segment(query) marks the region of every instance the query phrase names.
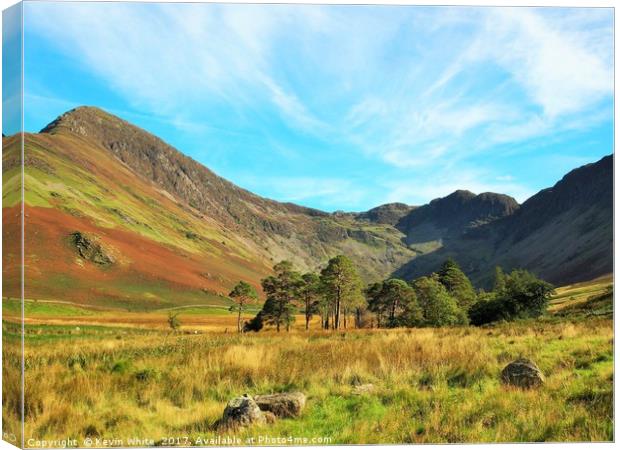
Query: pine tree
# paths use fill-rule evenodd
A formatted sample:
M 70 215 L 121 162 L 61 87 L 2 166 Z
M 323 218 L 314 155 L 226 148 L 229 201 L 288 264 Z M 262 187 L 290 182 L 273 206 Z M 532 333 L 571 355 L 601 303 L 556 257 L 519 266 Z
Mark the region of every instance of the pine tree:
M 442 326 L 462 324 L 467 324 L 467 315 L 458 305 L 455 298 L 451 296 L 442 283 L 439 282 L 438 276 L 433 276 L 429 277 L 421 277 L 413 282 L 413 287 L 416 292 L 418 302 L 422 310 L 423 318 L 423 323 L 428 326 Z
M 451 296 L 455 298 L 460 308 L 461 308 L 467 311 L 476 300 L 476 295 L 473 287 L 469 279 L 454 260 L 450 258 L 443 264 L 438 273 L 439 280 Z
M 383 282 L 376 282 L 368 285 L 364 292 L 365 294 L 369 310 L 375 314 L 377 318 L 377 326 L 380 327 L 384 326 L 383 319 L 387 314 L 388 309 L 388 305 L 383 301 L 382 293 L 383 287 Z
M 292 262 L 286 261 L 282 261 L 273 267 L 275 274 L 266 278 L 261 281 L 262 286 L 267 298 L 262 310 L 263 314 L 263 320 L 267 323 L 275 326 L 278 333 L 283 324 L 288 331 L 294 320 L 295 307 L 293 302 L 298 295 L 302 281 L 299 273 L 293 270 Z
M 239 281 L 229 294 L 229 297 L 236 303 L 230 307 L 230 312 L 237 312 L 237 328 L 238 332 L 242 332 L 241 319 L 242 312 L 246 309 L 248 304 L 256 302 L 258 299 L 258 295 L 255 289 L 249 284 L 243 281 Z
M 321 296 L 321 290 L 320 277 L 315 273 L 307 273 L 302 276 L 302 282 L 299 291 L 299 296 L 304 308 L 305 322 L 305 329 L 309 330 L 309 323 L 315 313 L 318 312 Z
M 345 256 L 339 255 L 329 260 L 327 267 L 321 273 L 321 282 L 322 288 L 327 304 L 333 313 L 332 329 L 339 329 L 341 325 L 341 320 L 343 312 L 350 311 L 364 304 L 365 300 L 362 290 L 362 282 L 351 260 Z
M 497 294 L 501 294 L 505 290 L 506 284 L 506 276 L 501 267 L 500 266 L 496 266 L 495 271 L 495 277 L 493 291 Z
M 387 316 L 387 322 L 384 324 L 389 327 L 404 326 L 417 326 L 421 321 L 422 317 L 421 310 L 418 305 L 414 289 L 403 280 L 395 279 L 389 279 L 383 282 L 374 284 L 367 290 L 369 305 L 369 309 L 377 314 L 379 325 L 380 326 L 382 316 Z

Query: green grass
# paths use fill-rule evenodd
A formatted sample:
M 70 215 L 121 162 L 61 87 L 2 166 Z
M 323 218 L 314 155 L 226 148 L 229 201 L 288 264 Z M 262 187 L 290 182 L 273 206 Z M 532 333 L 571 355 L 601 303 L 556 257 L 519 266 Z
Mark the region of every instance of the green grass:
M 22 184 L 21 179 L 21 167 L 16 167 L 6 171 L 2 175 L 3 184 L 2 193 L 3 196 L 2 203 L 3 208 L 8 208 L 20 203 L 21 201 L 21 188 Z
M 605 277 L 591 281 L 558 288 L 556 293 L 550 302 L 550 306 L 549 310 L 554 316 L 577 319 L 583 316 L 594 315 L 605 315 L 609 317 L 613 316 L 613 278 L 609 277 Z
M 185 289 L 161 281 L 145 279 L 138 282 L 128 277 L 118 278 L 110 282 L 101 282 L 97 283 L 84 279 L 78 279 L 66 274 L 55 274 L 43 279 L 32 279 L 28 287 L 29 291 L 45 292 L 47 296 L 40 300 L 52 300 L 64 298 L 63 293 L 69 291 L 88 292 L 88 298 L 82 300 L 91 306 L 109 309 L 117 309 L 123 311 L 141 311 L 146 312 L 178 306 L 203 305 L 219 305 L 223 308 L 227 308 L 232 303 L 229 299 L 215 293 L 196 289 Z
M 26 317 L 43 316 L 89 316 L 95 314 L 94 310 L 66 304 L 32 300 L 26 300 L 24 303 L 24 313 Z M 2 303 L 2 308 L 4 313 L 21 314 L 21 304 L 20 300 L 3 298 Z
M 138 329 L 130 327 L 86 325 L 52 325 L 40 324 L 34 325 L 28 324 L 24 326 L 24 338 L 27 346 L 34 346 L 43 343 L 61 340 L 76 342 L 83 340 L 96 341 L 100 341 L 108 339 L 120 339 L 129 337 L 134 340 L 139 336 L 158 334 L 157 331 L 146 329 Z M 21 326 L 13 322 L 3 321 L 3 329 L 4 337 L 10 341 L 18 343 L 21 339 Z

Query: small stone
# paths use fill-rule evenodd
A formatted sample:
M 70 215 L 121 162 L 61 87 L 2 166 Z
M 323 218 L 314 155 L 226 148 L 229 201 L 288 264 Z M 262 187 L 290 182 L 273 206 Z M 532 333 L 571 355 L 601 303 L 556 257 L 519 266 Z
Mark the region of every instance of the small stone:
M 510 363 L 502 370 L 501 379 L 503 383 L 523 388 L 535 388 L 540 386 L 545 383 L 545 378 L 542 372 L 534 362 L 525 358 L 520 358 Z

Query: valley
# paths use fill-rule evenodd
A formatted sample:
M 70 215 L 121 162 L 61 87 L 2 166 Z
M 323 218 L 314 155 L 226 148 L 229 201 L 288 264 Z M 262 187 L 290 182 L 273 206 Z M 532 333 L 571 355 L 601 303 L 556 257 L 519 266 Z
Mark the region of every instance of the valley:
M 154 136 L 95 107 L 80 107 L 57 118 L 37 134 L 25 133 L 25 228 L 26 298 L 73 301 L 81 304 L 137 311 L 204 303 L 225 304 L 228 291 L 240 279 L 260 289 L 259 282 L 277 261 L 288 259 L 301 270 L 319 270 L 329 258 L 342 253 L 352 259 L 367 284 L 393 275 L 409 280 L 434 271 L 448 258 L 454 258 L 478 287 L 488 287 L 493 267 L 524 268 L 557 285 L 592 279 L 612 271 L 612 156 L 572 171 L 553 187 L 542 191 L 520 205 L 508 195 L 459 191 L 419 207 L 390 203 L 362 213 L 329 213 L 259 197 L 223 179 Z M 19 138 L 15 136 L 3 139 L 4 296 L 19 297 L 19 277 L 15 263 L 19 255 L 19 242 L 11 237 L 19 234 L 20 169 Z M 85 244 L 81 250 L 76 245 L 76 236 Z
M 25 370 L 24 436 L 27 448 L 42 442 L 61 447 L 60 436 L 69 436 L 81 445 L 103 441 L 121 445 L 194 445 L 225 442 L 303 444 L 443 443 L 613 441 L 613 155 L 574 170 L 555 184 L 520 204 L 505 194 L 458 191 L 423 205 L 385 204 L 364 212 L 325 212 L 262 198 L 225 180 L 151 134 L 97 108 L 81 107 L 63 114 L 40 132 L 24 134 L 24 298 L 21 302 L 21 177 L 19 136 L 3 137 L 3 417 L 6 430 L 18 430 L 21 416 L 20 367 Z M 224 408 L 241 395 L 302 392 L 307 403 L 300 414 L 233 430 L 220 428 Z M 286 298 L 287 321 L 280 333 L 269 321 L 257 332 L 239 333 L 232 288 L 241 282 L 258 297 L 238 314 L 244 325 L 264 313 L 270 300 L 283 299 L 284 285 L 297 295 L 324 296 L 305 330 L 305 312 L 299 298 Z M 506 384 L 502 377 L 507 365 L 524 357 L 536 363 L 544 382 L 532 389 Z M 468 314 L 477 305 L 521 306 L 527 308 L 472 326 Z M 344 326 L 328 327 L 330 314 L 340 315 L 338 276 L 348 273 L 355 292 L 344 309 Z M 302 273 L 332 282 L 332 291 L 303 291 L 296 277 Z M 530 306 L 531 298 L 545 302 Z

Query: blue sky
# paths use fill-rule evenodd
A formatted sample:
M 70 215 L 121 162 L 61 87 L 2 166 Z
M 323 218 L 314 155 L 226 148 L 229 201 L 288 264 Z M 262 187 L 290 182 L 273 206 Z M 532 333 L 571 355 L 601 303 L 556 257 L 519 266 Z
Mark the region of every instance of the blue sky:
M 234 183 L 264 196 L 327 210 L 364 210 L 392 200 L 418 205 L 458 189 L 507 193 L 521 201 L 555 182 L 569 170 L 613 152 L 613 13 L 611 9 L 447 8 L 349 6 L 67 3 L 31 3 L 25 3 L 25 129 L 35 132 L 64 111 L 82 104 L 99 106 L 150 131 Z

